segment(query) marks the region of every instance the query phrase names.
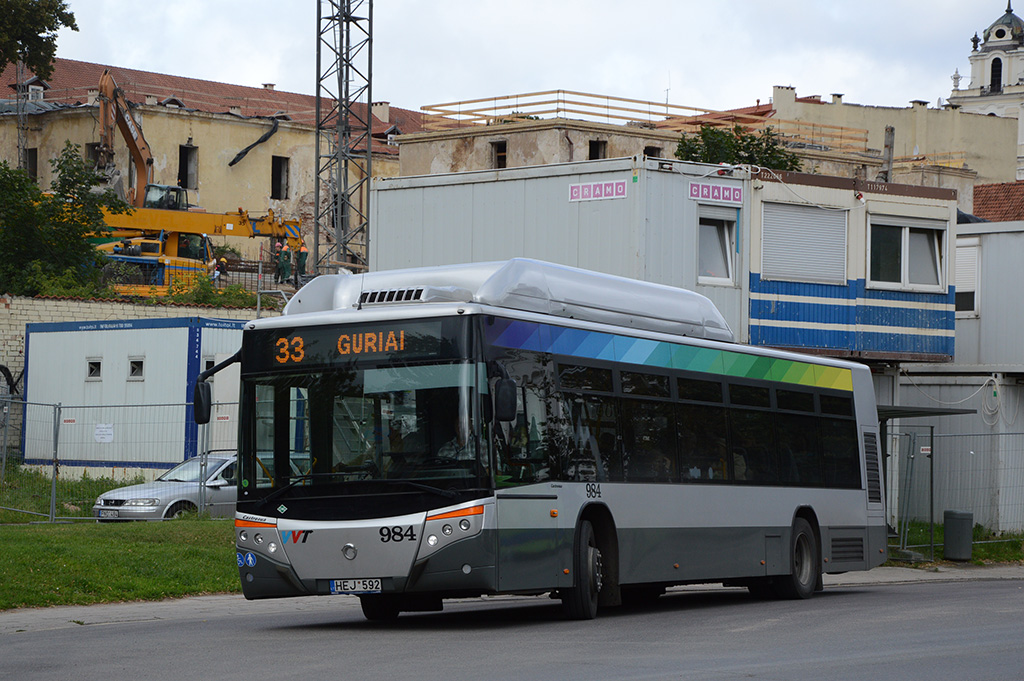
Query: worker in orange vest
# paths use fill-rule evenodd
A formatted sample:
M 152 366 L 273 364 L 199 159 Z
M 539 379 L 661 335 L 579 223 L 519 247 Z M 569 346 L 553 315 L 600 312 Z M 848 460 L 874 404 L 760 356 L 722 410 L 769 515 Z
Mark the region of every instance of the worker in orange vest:
M 296 286 L 299 286 L 301 278 L 306 274 L 306 263 L 308 256 L 308 249 L 303 242 L 296 256 L 296 268 L 294 282 Z

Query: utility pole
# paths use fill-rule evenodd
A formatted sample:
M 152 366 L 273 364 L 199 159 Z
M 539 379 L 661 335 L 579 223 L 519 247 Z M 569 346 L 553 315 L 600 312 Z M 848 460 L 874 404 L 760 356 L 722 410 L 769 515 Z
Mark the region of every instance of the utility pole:
M 315 215 L 313 257 L 315 273 L 327 273 L 342 267 L 365 271 L 368 265 L 369 189 L 372 175 L 371 156 L 372 109 L 371 86 L 372 64 L 372 0 L 318 0 L 317 43 L 316 141 L 315 149 L 317 174 L 314 187 L 314 209 Z M 321 253 L 321 232 L 329 246 L 325 253 Z

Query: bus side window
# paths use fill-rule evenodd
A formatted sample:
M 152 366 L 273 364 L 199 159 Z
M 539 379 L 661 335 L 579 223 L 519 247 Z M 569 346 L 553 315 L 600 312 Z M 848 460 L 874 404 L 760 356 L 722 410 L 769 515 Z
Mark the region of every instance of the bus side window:
M 499 423 L 494 426 L 494 441 L 497 465 L 497 480 L 502 487 L 543 481 L 552 478 L 554 468 L 549 449 L 550 436 L 546 411 L 546 400 L 537 387 L 527 384 L 525 378 L 518 380 L 517 410 L 516 419 L 509 423 Z
M 662 481 L 666 482 L 678 480 L 674 437 L 675 429 L 673 409 L 669 403 L 623 399 L 621 403 L 623 414 L 623 457 L 626 481 Z
M 683 482 L 720 482 L 726 479 L 729 468 L 726 458 L 728 453 L 727 440 L 727 421 L 725 407 L 682 403 L 677 406 L 678 440 L 680 444 L 680 471 Z
M 604 481 L 621 479 L 621 464 L 618 449 L 614 402 L 606 398 L 567 393 L 561 393 L 562 412 L 568 417 L 568 430 L 564 455 L 565 479 L 575 481 Z
M 729 415 L 732 451 L 733 479 L 737 481 L 746 481 L 758 484 L 770 484 L 778 482 L 778 467 L 775 440 L 774 423 L 771 412 L 733 408 Z
M 821 486 L 823 482 L 822 461 L 818 423 L 819 419 L 813 415 L 779 413 L 776 417 L 779 453 L 781 483 L 805 486 Z
M 855 421 L 823 417 L 821 421 L 822 435 L 822 443 L 824 455 L 825 485 L 832 488 L 861 488 L 860 464 Z

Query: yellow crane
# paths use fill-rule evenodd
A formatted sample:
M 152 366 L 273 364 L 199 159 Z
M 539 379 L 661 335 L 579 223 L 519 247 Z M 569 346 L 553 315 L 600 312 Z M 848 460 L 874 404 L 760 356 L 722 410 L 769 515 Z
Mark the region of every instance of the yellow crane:
M 98 249 L 114 260 L 129 263 L 138 267 L 141 283 L 113 287 L 121 293 L 138 295 L 165 295 L 173 282 L 211 275 L 216 267 L 210 236 L 268 237 L 287 241 L 291 252 L 298 252 L 302 244 L 301 223 L 297 220 L 279 219 L 271 209 L 265 217 L 251 217 L 240 207 L 236 213 L 210 213 L 189 204 L 187 191 L 181 187 L 152 184 L 153 156 L 140 124 L 133 118 L 127 100 L 108 69 L 99 78 L 100 142 L 98 153 L 98 167 L 115 189 L 133 208 L 130 213 L 118 214 L 106 213 L 104 221 L 112 229 L 109 233 L 94 236 L 113 237 L 119 240 L 99 245 Z M 117 128 L 127 145 L 135 171 L 136 184 L 144 183 L 143 192 L 133 185 L 124 193 L 114 163 L 113 139 Z

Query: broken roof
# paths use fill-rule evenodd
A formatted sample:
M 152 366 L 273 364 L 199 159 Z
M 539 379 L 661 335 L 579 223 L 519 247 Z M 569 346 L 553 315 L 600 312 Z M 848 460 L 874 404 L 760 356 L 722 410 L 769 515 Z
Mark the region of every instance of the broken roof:
M 144 104 L 150 96 L 161 102 L 179 102 L 183 108 L 213 113 L 236 113 L 246 117 L 286 117 L 297 124 L 313 125 L 315 121 L 316 96 L 278 90 L 271 87 L 253 87 L 152 72 L 61 58 L 56 58 L 44 101 L 51 104 L 85 105 L 96 92 L 103 69 L 109 69 L 130 103 Z M 422 131 L 422 116 L 419 112 L 388 106 L 387 122 L 372 117 L 372 136 L 381 143 L 373 149 L 385 153 L 397 153 L 397 148 L 388 148 L 385 143 L 388 135 L 396 127 L 403 133 Z M 13 84 L 16 90 L 16 64 L 8 64 L 0 74 L 0 82 Z M 30 71 L 26 71 L 26 83 L 39 81 Z M 357 111 L 365 111 L 365 104 L 356 104 Z

